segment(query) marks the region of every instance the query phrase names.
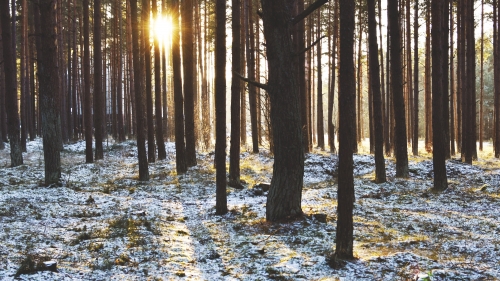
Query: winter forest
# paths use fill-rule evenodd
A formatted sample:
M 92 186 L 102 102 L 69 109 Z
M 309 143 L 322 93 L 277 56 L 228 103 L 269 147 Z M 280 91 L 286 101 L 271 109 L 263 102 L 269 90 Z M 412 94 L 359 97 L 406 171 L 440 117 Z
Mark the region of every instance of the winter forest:
M 500 3 L 494 0 L 31 0 L 0 0 L 0 280 L 496 280 L 500 277 Z

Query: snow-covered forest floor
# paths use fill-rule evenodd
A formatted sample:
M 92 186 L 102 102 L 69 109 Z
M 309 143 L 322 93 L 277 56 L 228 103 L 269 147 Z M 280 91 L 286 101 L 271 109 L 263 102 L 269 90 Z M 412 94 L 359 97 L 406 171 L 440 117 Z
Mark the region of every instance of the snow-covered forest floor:
M 410 156 L 410 179 L 396 179 L 394 159 L 386 160 L 389 182 L 374 185 L 374 158 L 366 153 L 355 155 L 354 247 L 357 258 L 339 269 L 332 269 L 327 263 L 335 244 L 337 193 L 337 156 L 326 152 L 316 151 L 306 156 L 302 207 L 306 217 L 292 222 L 270 224 L 265 221 L 266 192 L 253 185 L 271 181 L 273 160 L 267 151 L 256 154 L 243 152 L 241 161 L 242 179 L 246 181 L 245 190 L 227 189 L 229 214 L 215 217 L 215 171 L 213 167 L 213 154 L 203 153 L 198 156 L 198 165 L 179 177 L 175 172 L 175 152 L 173 143 L 167 143 L 167 159 L 150 164 L 151 181 L 139 183 L 136 146 L 134 141 L 105 144 L 105 159 L 91 164 L 85 164 L 84 142 L 66 145 L 62 154 L 63 186 L 42 186 L 44 176 L 42 143 L 40 139 L 28 143 L 28 152 L 24 154 L 24 165 L 10 169 L 9 147 L 0 152 L 0 280 L 14 280 L 17 271 L 36 272 L 18 276 L 24 280 L 409 280 L 415 278 L 438 280 L 500 280 L 500 161 L 493 158 L 491 146 L 487 146 L 472 167 L 454 159 L 447 162 L 449 189 L 439 194 L 432 193 L 432 158 L 423 151 L 421 157 Z M 46 260 L 56 260 L 58 272 L 37 271 Z

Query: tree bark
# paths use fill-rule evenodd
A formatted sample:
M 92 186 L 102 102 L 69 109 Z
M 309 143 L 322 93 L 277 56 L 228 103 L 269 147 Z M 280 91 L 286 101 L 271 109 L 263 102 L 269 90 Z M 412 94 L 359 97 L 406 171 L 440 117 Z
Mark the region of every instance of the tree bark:
M 148 164 L 145 143 L 145 135 L 144 131 L 145 125 L 145 118 L 144 114 L 145 110 L 144 98 L 144 93 L 141 88 L 142 73 L 142 69 L 139 56 L 140 55 L 139 40 L 139 29 L 141 28 L 138 22 L 137 0 L 130 0 L 130 7 L 132 31 L 133 64 L 134 76 L 135 99 L 136 103 L 136 118 L 137 130 L 136 134 L 137 140 L 138 157 L 139 167 L 139 181 L 149 181 L 149 175 Z
M 322 70 L 321 59 L 322 54 L 321 47 L 321 42 L 318 42 L 317 45 L 317 86 L 317 129 L 318 147 L 325 150 L 324 133 L 323 101 L 322 84 L 322 75 L 321 68 Z M 317 36 L 319 39 L 321 35 L 321 22 L 320 20 L 321 16 L 320 9 L 318 9 L 317 24 L 318 31 Z
M 262 15 L 264 27 L 264 34 L 267 45 L 267 53 L 269 72 L 267 88 L 271 104 L 271 122 L 273 134 L 275 159 L 272 179 L 266 207 L 266 220 L 271 221 L 276 221 L 302 215 L 301 202 L 301 197 L 304 169 L 304 149 L 302 145 L 302 132 L 300 114 L 299 91 L 295 76 L 297 57 L 294 53 L 294 45 L 292 41 L 292 24 L 291 26 L 293 0 L 262 0 Z
M 175 126 L 175 136 L 176 158 L 176 166 L 177 174 L 183 174 L 187 172 L 186 151 L 184 136 L 184 119 L 183 104 L 182 81 L 181 72 L 180 49 L 180 38 L 179 1 L 175 0 L 171 3 L 172 7 L 172 14 L 174 29 L 172 40 L 172 53 L 173 69 L 174 91 L 174 104 Z
M 380 76 L 378 56 L 378 48 L 376 27 L 377 25 L 375 17 L 375 0 L 367 0 L 368 18 L 368 24 L 369 56 L 369 62 L 370 78 L 373 98 L 373 114 L 375 146 L 375 183 L 382 183 L 386 181 L 385 161 L 383 151 L 383 136 L 382 103 L 380 87 Z
M 185 121 L 186 160 L 187 167 L 196 166 L 196 147 L 194 112 L 194 88 L 196 81 L 193 80 L 193 71 L 194 67 L 193 48 L 194 41 L 193 40 L 193 0 L 184 0 L 181 5 L 182 19 L 182 49 L 184 77 L 184 99 Z
M 40 102 L 40 109 L 42 116 L 43 145 L 45 168 L 45 184 L 48 185 L 56 183 L 60 180 L 61 174 L 60 145 L 61 147 L 60 102 L 59 98 L 60 94 L 58 68 L 56 25 L 56 5 L 55 1 L 49 0 L 42 0 L 39 2 L 41 25 L 41 41 L 44 43 L 37 46 L 38 59 L 39 65 L 38 70 Z
M 418 0 L 415 0 L 414 7 L 414 69 L 413 73 L 414 75 L 413 79 L 414 83 L 413 90 L 413 132 L 412 151 L 414 156 L 418 156 L 418 142 L 419 124 L 419 120 L 418 116 L 419 112 L 419 79 L 418 42 L 419 37 L 418 30 Z
M 94 39 L 93 43 L 94 51 L 94 109 L 94 117 L 95 151 L 95 160 L 103 159 L 103 127 L 105 122 L 104 109 L 104 97 L 102 83 L 102 62 L 101 39 L 101 0 L 94 0 Z
M 0 16 L 2 32 L 3 49 L 5 84 L 5 105 L 7 116 L 8 132 L 11 150 L 10 152 L 11 162 L 11 167 L 15 167 L 23 164 L 23 160 L 20 136 L 19 122 L 18 101 L 17 103 L 16 63 L 15 48 L 13 48 L 13 41 L 15 37 L 12 33 L 11 27 L 11 23 L 9 15 L 9 9 L 8 0 L 1 0 L 0 5 Z
M 395 120 L 394 147 L 396 162 L 396 177 L 408 178 L 408 163 L 406 131 L 404 94 L 403 91 L 402 75 L 401 52 L 401 39 L 398 6 L 397 0 L 388 0 L 388 16 L 391 28 L 390 30 L 391 42 L 391 75 L 392 79 L 393 107 Z
M 216 146 L 215 153 L 216 175 L 216 214 L 221 215 L 226 214 L 228 210 L 227 205 L 226 182 L 226 165 L 225 161 L 226 155 L 226 82 L 225 78 L 226 50 L 226 46 L 225 42 L 226 36 L 226 0 L 216 0 L 216 27 L 215 58 L 215 82 L 216 104 Z
M 240 16 L 241 18 L 240 0 L 232 0 L 232 72 L 233 74 L 231 84 L 231 133 L 230 154 L 229 177 L 228 185 L 233 187 L 242 188 L 240 180 L 240 103 L 240 80 L 234 73 L 240 73 L 241 69 L 240 54 Z
M 432 104 L 433 148 L 433 157 L 434 179 L 434 184 L 433 189 L 439 191 L 445 190 L 447 187 L 447 183 L 445 159 L 445 132 L 443 131 L 444 123 L 442 111 L 446 94 L 443 90 L 443 64 L 446 64 L 447 69 L 447 61 L 444 61 L 443 56 L 444 50 L 442 40 L 443 25 L 441 21 L 445 20 L 442 15 L 443 11 L 443 0 L 432 0 L 432 58 Z
M 156 139 L 158 150 L 158 159 L 162 160 L 166 159 L 166 152 L 164 140 L 163 136 L 162 107 L 162 94 L 161 73 L 160 69 L 161 64 L 160 47 L 160 42 L 157 36 L 155 36 L 154 43 L 154 70 L 155 92 L 155 115 L 156 123 Z M 159 19 L 160 14 L 155 0 L 152 3 L 153 14 L 155 19 Z M 164 99 L 163 102 L 167 102 Z M 166 73 L 163 74 L 166 75 Z
M 346 0 L 340 0 L 340 54 L 339 85 L 339 159 L 338 186 L 338 216 L 336 238 L 336 257 L 342 259 L 353 259 L 353 206 L 355 199 L 354 191 L 353 160 L 354 144 L 356 141 L 353 131 L 355 104 L 355 90 L 353 52 L 354 43 L 355 5 L 354 1 Z

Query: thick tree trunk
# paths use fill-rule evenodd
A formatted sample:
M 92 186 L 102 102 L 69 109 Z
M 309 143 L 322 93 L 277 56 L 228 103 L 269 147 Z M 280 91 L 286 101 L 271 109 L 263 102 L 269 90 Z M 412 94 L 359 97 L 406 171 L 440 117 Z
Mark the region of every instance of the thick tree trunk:
M 136 118 L 137 130 L 136 134 L 137 140 L 138 157 L 139 167 L 139 181 L 149 181 L 149 174 L 147 156 L 145 142 L 145 135 L 144 131 L 145 125 L 145 103 L 144 101 L 145 97 L 141 87 L 142 73 L 142 69 L 139 57 L 140 53 L 139 42 L 139 29 L 141 28 L 138 22 L 137 0 L 130 0 L 130 7 L 132 31 L 133 64 L 134 74 L 135 102 L 136 100 Z
M 2 32 L 3 49 L 5 84 L 6 93 L 5 96 L 5 104 L 7 116 L 8 132 L 11 150 L 10 154 L 11 158 L 11 167 L 15 167 L 23 164 L 22 150 L 20 138 L 19 119 L 17 96 L 16 69 L 16 63 L 15 48 L 12 47 L 14 35 L 12 34 L 10 16 L 9 18 L 8 0 L 1 0 L 0 5 L 0 16 Z
M 447 183 L 445 159 L 445 138 L 443 114 L 442 111 L 446 94 L 443 90 L 443 64 L 446 64 L 446 70 L 447 68 L 447 61 L 444 61 L 443 52 L 448 52 L 443 49 L 442 37 L 443 27 L 442 21 L 445 20 L 442 15 L 443 11 L 443 1 L 439 0 L 432 0 L 432 72 L 432 110 L 433 114 L 432 118 L 433 134 L 433 157 L 434 179 L 434 184 L 433 189 L 440 191 L 447 189 Z
M 41 0 L 40 4 L 41 32 L 40 36 L 43 43 L 37 46 L 38 59 L 39 65 L 38 71 L 40 100 L 40 108 L 43 122 L 42 123 L 44 156 L 45 168 L 45 185 L 57 183 L 60 179 L 61 175 L 60 144 L 61 146 L 60 103 L 59 101 L 60 89 L 58 70 L 58 63 L 56 39 L 56 5 L 54 1 L 50 0 Z
M 346 0 L 340 0 L 340 51 L 341 55 L 340 59 L 339 80 L 339 156 L 338 191 L 338 216 L 336 238 L 336 257 L 342 259 L 353 259 L 353 205 L 355 200 L 354 189 L 353 166 L 353 153 L 356 140 L 353 131 L 355 104 L 355 99 L 354 63 L 353 60 L 355 6 L 354 1 Z
M 226 155 L 226 82 L 225 78 L 226 52 L 226 46 L 225 42 L 226 38 L 226 0 L 216 0 L 216 31 L 215 54 L 215 81 L 216 103 L 216 146 L 215 153 L 216 175 L 216 214 L 221 215 L 226 214 L 228 210 L 227 205 L 226 182 L 226 165 L 225 161 Z
M 401 40 L 400 27 L 398 18 L 399 16 L 397 0 L 388 0 L 388 16 L 391 28 L 390 30 L 391 42 L 391 73 L 392 81 L 393 103 L 394 114 L 395 120 L 394 147 L 396 162 L 396 177 L 408 177 L 408 163 L 405 114 L 405 107 L 403 89 L 401 54 Z
M 383 136 L 382 103 L 380 87 L 380 76 L 378 56 L 378 48 L 376 27 L 377 25 L 375 17 L 375 0 L 367 0 L 368 16 L 368 24 L 369 56 L 369 61 L 370 77 L 373 99 L 373 114 L 375 146 L 375 183 L 382 183 L 386 181 L 385 162 L 383 152 Z
M 267 44 L 267 54 L 269 70 L 268 84 L 267 88 L 271 103 L 271 122 L 273 134 L 275 159 L 272 179 L 266 207 L 266 220 L 271 221 L 276 221 L 302 215 L 301 202 L 301 197 L 304 169 L 304 150 L 302 144 L 302 132 L 300 114 L 299 91 L 295 75 L 297 58 L 294 54 L 294 46 L 292 42 L 292 24 L 291 26 L 293 0 L 262 0 L 262 8 L 264 28 L 264 34 Z

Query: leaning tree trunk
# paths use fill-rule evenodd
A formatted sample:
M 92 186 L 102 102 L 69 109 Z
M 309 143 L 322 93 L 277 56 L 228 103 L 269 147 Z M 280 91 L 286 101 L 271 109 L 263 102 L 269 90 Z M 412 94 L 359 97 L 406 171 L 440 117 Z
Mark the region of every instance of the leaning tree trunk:
M 39 68 L 38 69 L 39 84 L 40 104 L 40 109 L 42 117 L 43 144 L 45 168 L 45 185 L 57 183 L 61 176 L 60 143 L 61 145 L 60 106 L 59 97 L 60 91 L 59 86 L 58 63 L 56 39 L 56 14 L 55 1 L 49 0 L 40 0 L 41 37 L 43 44 L 39 44 L 37 48 Z
M 11 166 L 15 167 L 23 164 L 20 136 L 18 105 L 17 98 L 16 69 L 14 49 L 12 48 L 13 36 L 11 29 L 11 23 L 9 20 L 8 0 L 2 0 L 0 3 L 0 16 L 2 32 L 4 65 L 5 83 L 6 94 L 5 95 L 5 100 L 7 115 L 8 133 L 10 142 L 11 150 L 10 154 L 11 158 Z
M 264 34 L 267 44 L 267 55 L 269 72 L 267 90 L 270 97 L 271 107 L 271 124 L 273 133 L 275 161 L 269 194 L 267 199 L 266 216 L 267 221 L 275 221 L 298 216 L 302 214 L 301 203 L 301 197 L 304 169 L 304 150 L 302 144 L 302 132 L 300 114 L 299 92 L 295 74 L 297 57 L 294 53 L 294 46 L 292 42 L 292 0 L 262 0 L 262 14 L 264 29 Z

